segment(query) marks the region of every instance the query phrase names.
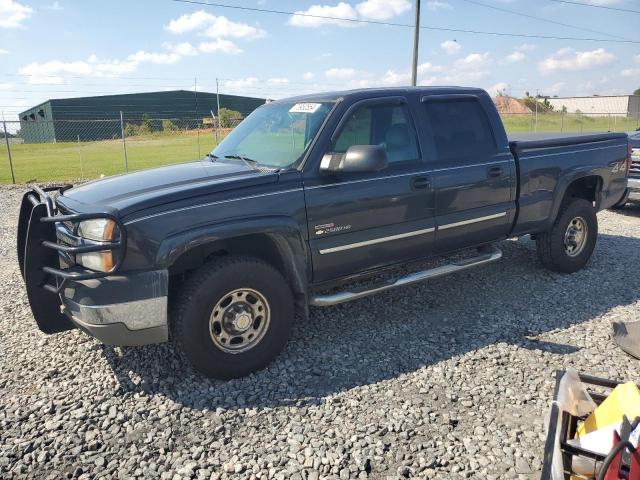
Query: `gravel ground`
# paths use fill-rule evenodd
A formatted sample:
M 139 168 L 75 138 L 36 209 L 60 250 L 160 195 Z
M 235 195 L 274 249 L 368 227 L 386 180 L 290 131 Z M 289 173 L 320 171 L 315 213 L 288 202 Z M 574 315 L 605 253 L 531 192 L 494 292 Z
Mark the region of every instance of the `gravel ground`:
M 76 330 L 49 337 L 39 332 L 31 316 L 17 266 L 14 243 L 21 188 L 0 187 L 3 208 L 0 235 L 0 477 L 91 478 L 341 478 L 538 478 L 544 438 L 543 418 L 551 399 L 555 369 L 573 367 L 582 372 L 618 379 L 640 379 L 640 363 L 622 354 L 609 339 L 612 320 L 637 320 L 640 313 L 640 206 L 621 213 L 599 213 L 601 232 L 595 256 L 587 269 L 570 276 L 550 273 L 538 265 L 532 241 L 503 242 L 504 259 L 492 265 L 333 308 L 312 310 L 310 320 L 299 324 L 287 349 L 270 368 L 247 378 L 226 382 L 209 381 L 193 373 L 167 345 L 136 348 L 108 348 Z

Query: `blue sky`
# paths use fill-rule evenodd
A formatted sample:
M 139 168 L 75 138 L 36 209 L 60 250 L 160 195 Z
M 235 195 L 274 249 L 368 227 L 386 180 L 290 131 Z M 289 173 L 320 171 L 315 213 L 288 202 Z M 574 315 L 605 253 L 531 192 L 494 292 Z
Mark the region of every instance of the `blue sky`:
M 215 91 L 216 78 L 220 78 L 220 92 L 277 98 L 308 92 L 345 88 L 408 84 L 413 33 L 411 28 L 339 22 L 309 17 L 280 15 L 182 3 L 166 0 L 108 1 L 0 0 L 0 109 L 11 120 L 20 110 L 49 98 L 193 88 L 196 78 L 199 90 Z M 527 91 L 550 95 L 627 94 L 640 87 L 640 44 L 492 36 L 429 30 L 421 30 L 419 84 L 480 85 L 493 93 L 500 88 L 517 97 Z M 570 4 L 549 0 L 423 0 L 422 22 L 424 26 L 568 37 L 586 37 L 615 40 L 622 38 L 640 41 L 640 14 Z M 413 22 L 413 0 L 325 0 L 319 1 L 263 0 L 225 0 L 226 4 L 267 9 L 306 12 L 320 15 L 408 24 Z M 629 0 L 576 0 L 585 3 L 640 11 L 640 2 Z M 494 8 L 513 11 L 579 27 L 584 30 L 515 15 Z

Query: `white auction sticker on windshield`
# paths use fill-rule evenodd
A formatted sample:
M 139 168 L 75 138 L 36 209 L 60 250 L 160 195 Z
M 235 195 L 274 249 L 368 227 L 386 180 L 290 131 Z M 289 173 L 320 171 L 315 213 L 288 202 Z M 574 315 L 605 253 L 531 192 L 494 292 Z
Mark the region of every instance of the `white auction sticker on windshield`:
M 321 103 L 298 103 L 293 106 L 289 111 L 291 113 L 314 113 L 321 107 Z

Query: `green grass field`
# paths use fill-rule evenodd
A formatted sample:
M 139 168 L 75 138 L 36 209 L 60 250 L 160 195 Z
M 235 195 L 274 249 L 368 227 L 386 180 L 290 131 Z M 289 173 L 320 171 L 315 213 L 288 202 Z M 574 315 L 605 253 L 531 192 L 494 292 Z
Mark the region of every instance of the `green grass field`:
M 125 164 L 122 140 L 106 140 L 93 142 L 44 144 L 11 144 L 11 150 L 16 183 L 89 179 L 125 172 Z M 202 132 L 199 136 L 194 132 L 178 132 L 170 135 L 154 135 L 131 137 L 126 140 L 129 171 L 141 170 L 157 166 L 194 160 L 201 158 L 215 147 L 215 138 L 211 132 Z M 4 143 L 0 148 L 0 183 L 11 183 L 11 178 L 7 153 Z
M 80 179 L 91 179 L 125 172 L 125 165 L 122 140 L 107 140 L 94 142 L 43 144 L 12 144 L 11 149 L 16 183 L 59 181 L 76 181 Z M 194 160 L 202 157 L 213 149 L 216 140 L 211 130 L 203 131 L 199 134 L 195 131 L 180 131 L 167 134 L 155 134 L 127 138 L 127 152 L 129 171 L 141 170 L 157 166 Z M 589 117 L 554 113 L 539 115 L 536 129 L 530 116 L 509 115 L 502 118 L 508 133 L 525 132 L 570 132 L 631 131 L 640 126 L 637 119 L 610 117 Z M 0 145 L 0 184 L 12 183 L 6 146 L 3 141 Z

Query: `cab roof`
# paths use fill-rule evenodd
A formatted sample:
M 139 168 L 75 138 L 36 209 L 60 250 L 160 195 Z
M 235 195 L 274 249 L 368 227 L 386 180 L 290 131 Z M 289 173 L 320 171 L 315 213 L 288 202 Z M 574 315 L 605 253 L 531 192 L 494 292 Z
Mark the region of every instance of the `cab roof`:
M 462 94 L 466 93 L 470 94 L 487 93 L 479 88 L 451 86 L 434 86 L 422 87 L 397 87 L 375 88 L 366 88 L 318 93 L 314 93 L 285 98 L 276 101 L 273 103 L 284 102 L 334 102 L 340 99 L 349 100 L 360 100 L 378 97 L 415 94 L 421 95 L 438 94 Z

